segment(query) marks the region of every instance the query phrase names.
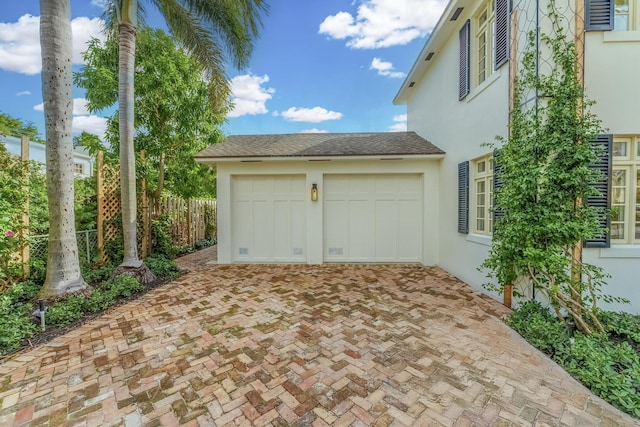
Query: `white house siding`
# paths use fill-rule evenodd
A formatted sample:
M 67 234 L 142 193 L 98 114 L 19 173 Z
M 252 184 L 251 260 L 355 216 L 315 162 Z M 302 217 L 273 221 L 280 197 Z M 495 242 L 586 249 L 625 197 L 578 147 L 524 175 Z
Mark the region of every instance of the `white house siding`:
M 422 183 L 421 230 L 415 230 L 421 234 L 421 256 L 417 261 L 425 265 L 435 265 L 437 261 L 437 247 L 439 239 L 439 212 L 438 208 L 439 192 L 439 178 L 438 173 L 439 159 L 406 159 L 399 160 L 359 159 L 336 159 L 320 161 L 298 160 L 267 160 L 259 162 L 221 161 L 217 165 L 218 213 L 218 262 L 222 264 L 241 262 L 234 254 L 233 243 L 236 239 L 233 223 L 239 219 L 233 217 L 232 202 L 232 184 L 237 177 L 250 176 L 255 177 L 264 176 L 266 180 L 278 176 L 303 176 L 305 181 L 305 197 L 306 245 L 304 251 L 307 264 L 319 264 L 329 261 L 325 255 L 324 228 L 325 221 L 324 190 L 324 180 L 336 175 L 361 176 L 377 176 L 381 175 L 398 176 L 419 175 Z M 317 184 L 319 192 L 318 201 L 313 202 L 310 195 L 312 184 Z M 282 263 L 287 259 L 280 259 Z
M 459 26 L 446 43 L 433 57 L 438 59 L 433 62 L 422 79 L 412 88 L 413 92 L 407 103 L 408 128 L 447 152 L 440 167 L 440 230 L 438 258 L 438 265 L 477 289 L 482 290 L 482 284 L 487 281 L 485 274 L 477 270 L 488 254 L 490 237 L 471 234 L 465 235 L 457 232 L 458 185 L 457 168 L 458 163 L 476 158 L 491 152 L 491 148 L 481 145 L 485 143 L 494 142 L 497 135 L 506 136 L 508 117 L 508 63 L 496 71 L 480 86 L 475 88 L 471 84 L 471 91 L 464 100 L 458 101 L 458 85 L 459 51 L 458 30 L 467 19 L 474 14 L 474 10 L 463 14 L 457 19 Z M 471 64 L 476 59 L 471 50 Z M 497 299 L 503 299 L 498 294 L 490 294 Z
M 84 147 L 75 147 L 73 153 L 74 162 L 82 165 L 83 172 L 76 175 L 84 177 L 89 177 L 93 175 L 93 167 L 94 161 Z M 43 165 L 42 169 L 43 173 L 45 170 L 44 166 L 46 163 L 46 145 L 31 141 L 29 144 L 29 159 Z M 8 152 L 20 156 L 21 154 L 21 139 L 16 137 L 8 136 L 0 136 L 0 143 L 4 144 Z
M 479 88 L 471 87 L 471 91 L 463 101 L 458 101 L 458 88 L 459 48 L 458 31 L 467 19 L 475 15 L 476 10 L 466 2 L 460 2 L 455 6 L 465 6 L 465 11 L 457 20 L 457 27 L 445 42 L 438 40 L 434 43 L 435 56 L 425 74 L 408 77 L 417 80 L 413 88 L 405 88 L 399 100 L 407 100 L 408 128 L 447 152 L 440 170 L 440 239 L 437 264 L 477 289 L 489 293 L 481 287 L 488 279 L 477 268 L 487 256 L 491 241 L 489 236 L 457 233 L 457 163 L 476 158 L 491 151 L 481 143 L 495 141 L 495 135 L 507 135 L 509 84 L 509 64 L 504 65 Z M 604 127 L 613 135 L 640 135 L 640 80 L 636 77 L 640 66 L 640 32 L 596 32 L 586 32 L 585 55 L 585 84 L 588 97 L 597 102 L 592 109 L 603 122 Z M 640 270 L 640 246 L 626 245 L 614 245 L 609 249 L 584 249 L 584 261 L 603 267 L 612 276 L 605 293 L 625 297 L 632 301 L 631 305 L 603 305 L 610 309 L 621 309 L 640 314 L 640 287 L 637 283 Z M 519 10 L 520 31 L 519 40 L 526 34 L 525 27 L 536 27 L 526 20 L 536 15 L 534 10 Z M 514 8 L 535 7 L 535 3 L 515 2 Z M 472 72 L 476 60 L 472 47 L 470 60 Z M 548 23 L 543 19 L 540 26 L 547 29 Z M 501 300 L 502 296 L 490 293 L 492 297 Z M 539 8 L 543 13 L 546 9 L 543 3 Z M 523 290 L 530 296 L 531 289 Z
M 601 120 L 608 133 L 618 136 L 640 136 L 640 80 L 637 75 L 640 68 L 640 31 L 599 31 L 586 33 L 585 54 L 585 84 L 587 96 L 597 103 L 591 109 Z M 640 313 L 640 288 L 638 280 L 640 273 L 640 245 L 620 245 L 612 244 L 611 248 L 603 249 L 588 249 L 583 253 L 585 261 L 604 268 L 606 272 L 612 276 L 608 281 L 607 293 L 617 296 L 626 297 L 632 301 L 632 305 L 616 305 L 612 308 Z

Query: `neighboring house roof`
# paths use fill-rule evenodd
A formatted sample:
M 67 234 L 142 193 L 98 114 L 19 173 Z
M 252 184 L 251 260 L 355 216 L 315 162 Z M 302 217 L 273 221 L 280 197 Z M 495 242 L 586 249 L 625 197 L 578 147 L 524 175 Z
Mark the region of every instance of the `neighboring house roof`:
M 220 143 L 209 146 L 194 156 L 197 159 L 251 158 L 270 157 L 339 157 L 343 156 L 436 155 L 441 155 L 445 152 L 414 132 L 385 132 L 383 133 L 309 133 L 258 135 L 235 135 L 229 136 Z
M 465 21 L 460 17 L 465 9 L 470 7 L 478 0 L 450 0 L 440 17 L 438 22 L 428 38 L 393 101 L 395 105 L 405 104 L 412 94 L 412 88 L 423 76 L 432 63 L 438 60 L 439 55 L 441 54 L 445 44 L 451 35 L 456 33 Z

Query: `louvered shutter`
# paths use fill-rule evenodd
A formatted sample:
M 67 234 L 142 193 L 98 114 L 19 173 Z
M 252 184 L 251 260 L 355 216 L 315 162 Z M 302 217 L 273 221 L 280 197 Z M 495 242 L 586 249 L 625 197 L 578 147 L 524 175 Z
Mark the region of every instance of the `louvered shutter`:
M 497 70 L 502 65 L 507 62 L 509 54 L 509 0 L 495 0 L 495 40 L 494 63 L 494 69 Z
M 493 155 L 493 214 L 493 227 L 495 232 L 495 227 L 497 222 L 504 216 L 504 211 L 498 208 L 496 202 L 497 197 L 497 193 L 502 186 L 503 182 L 501 175 L 502 168 L 499 163 L 500 149 L 495 149 Z
M 465 99 L 470 90 L 470 22 L 468 19 L 463 26 L 459 33 L 460 50 L 459 77 L 459 100 Z
M 469 234 L 469 224 L 468 226 L 469 218 L 469 160 L 458 164 L 458 232 L 460 233 Z
M 589 197 L 586 202 L 590 206 L 598 209 L 601 230 L 608 230 L 610 223 L 609 210 L 611 205 L 610 200 L 611 175 L 612 171 L 612 143 L 613 139 L 611 134 L 601 134 L 591 141 L 592 145 L 603 147 L 600 153 L 600 157 L 596 163 L 590 166 L 602 172 L 603 176 L 594 186 L 599 191 L 599 195 Z M 588 248 L 606 248 L 610 247 L 610 233 L 607 232 L 598 237 L 591 239 L 585 241 L 583 245 Z
M 585 0 L 585 31 L 605 31 L 614 29 L 614 0 Z

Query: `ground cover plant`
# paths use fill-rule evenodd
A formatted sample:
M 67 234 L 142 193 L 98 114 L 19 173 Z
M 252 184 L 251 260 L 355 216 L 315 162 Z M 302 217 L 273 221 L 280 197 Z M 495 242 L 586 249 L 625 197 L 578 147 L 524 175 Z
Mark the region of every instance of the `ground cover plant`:
M 530 343 L 553 359 L 569 373 L 599 396 L 621 410 L 640 419 L 640 316 L 623 313 L 601 311 L 598 315 L 606 332 L 587 335 L 567 327 L 565 323 L 536 301 L 530 301 L 523 304 L 507 318 L 507 323 Z
M 38 305 L 38 295 L 43 283 L 44 275 L 33 274 L 31 279 L 13 284 L 0 294 L 0 359 L 22 348 L 26 348 L 36 343 L 44 342 L 66 331 L 68 327 L 76 326 L 113 306 L 137 297 L 152 289 L 178 277 L 180 273 L 175 262 L 163 255 L 155 254 L 146 258 L 145 261 L 158 280 L 151 284 L 143 285 L 134 277 L 128 275 L 112 276 L 117 264 L 109 263 L 103 266 L 91 268 L 84 265 L 83 276 L 90 285 L 89 289 L 79 293 L 68 294 L 46 301 L 47 308 L 45 317 L 47 328 L 43 333 L 38 319 L 33 314 Z

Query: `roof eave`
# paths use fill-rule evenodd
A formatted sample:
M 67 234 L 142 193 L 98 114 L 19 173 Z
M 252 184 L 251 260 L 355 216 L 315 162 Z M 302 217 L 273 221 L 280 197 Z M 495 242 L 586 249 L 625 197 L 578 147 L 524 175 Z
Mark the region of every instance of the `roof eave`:
M 357 160 L 405 160 L 412 159 L 439 160 L 444 158 L 445 153 L 437 153 L 433 154 L 400 154 L 356 155 L 334 156 L 260 156 L 246 157 L 242 156 L 232 157 L 219 157 L 207 156 L 195 157 L 195 160 L 200 163 L 207 164 L 249 162 L 274 162 L 307 161 L 311 162 L 318 161 L 334 161 Z
M 406 103 L 410 96 L 411 82 L 415 84 L 426 71 L 433 61 L 425 59 L 432 52 L 437 61 L 438 49 L 446 41 L 457 24 L 461 20 L 459 16 L 455 21 L 451 21 L 453 14 L 458 7 L 466 8 L 471 0 L 450 0 L 424 45 L 397 93 L 393 99 L 393 105 L 401 105 Z

